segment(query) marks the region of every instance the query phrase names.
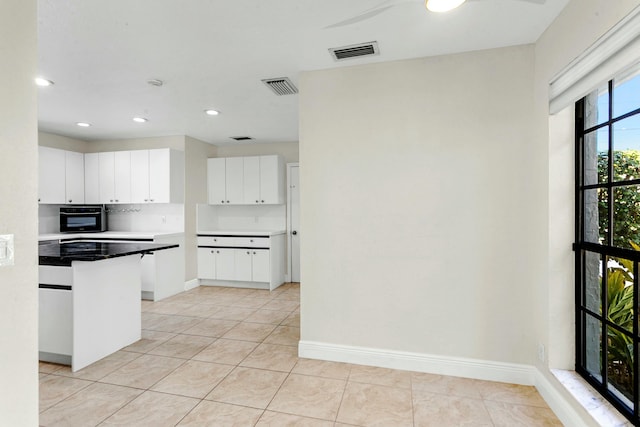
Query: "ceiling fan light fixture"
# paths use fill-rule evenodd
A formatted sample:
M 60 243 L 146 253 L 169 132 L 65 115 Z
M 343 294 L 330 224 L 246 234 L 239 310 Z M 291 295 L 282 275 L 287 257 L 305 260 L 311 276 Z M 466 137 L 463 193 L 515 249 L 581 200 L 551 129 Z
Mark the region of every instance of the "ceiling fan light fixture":
M 454 9 L 458 7 L 463 4 L 467 0 L 426 0 L 426 6 L 429 11 L 436 12 L 446 12 Z

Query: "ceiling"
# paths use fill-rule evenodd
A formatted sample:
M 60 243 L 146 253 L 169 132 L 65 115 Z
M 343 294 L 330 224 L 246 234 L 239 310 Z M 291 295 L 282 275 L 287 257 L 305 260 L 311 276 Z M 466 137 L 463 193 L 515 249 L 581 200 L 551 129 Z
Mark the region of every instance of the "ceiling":
M 250 143 L 289 142 L 298 140 L 298 95 L 277 96 L 262 83 L 262 79 L 287 76 L 297 86 L 300 71 L 324 69 L 508 46 L 534 42 L 570 0 L 547 0 L 543 5 L 521 0 L 469 0 L 458 9 L 444 14 L 427 12 L 421 0 L 39 0 L 39 74 L 56 84 L 39 90 L 39 130 L 89 141 L 174 135 L 187 135 L 216 145 L 239 144 L 231 136 L 249 136 L 256 139 Z M 380 55 L 335 62 L 327 49 L 369 41 L 378 41 Z M 326 28 L 379 5 L 394 6 L 371 18 L 350 25 Z M 221 111 L 219 116 L 206 116 L 203 111 L 209 108 Z M 164 84 L 160 87 L 147 84 L 149 79 L 161 79 Z M 147 118 L 147 123 L 133 123 L 135 115 Z M 76 122 L 88 122 L 92 127 L 80 128 Z

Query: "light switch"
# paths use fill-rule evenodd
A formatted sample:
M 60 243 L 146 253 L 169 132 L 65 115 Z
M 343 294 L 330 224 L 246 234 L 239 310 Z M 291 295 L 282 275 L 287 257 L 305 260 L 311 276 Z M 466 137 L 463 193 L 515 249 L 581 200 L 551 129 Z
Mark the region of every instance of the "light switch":
M 14 265 L 14 237 L 13 233 L 8 235 L 0 235 L 0 267 L 5 266 L 10 266 Z

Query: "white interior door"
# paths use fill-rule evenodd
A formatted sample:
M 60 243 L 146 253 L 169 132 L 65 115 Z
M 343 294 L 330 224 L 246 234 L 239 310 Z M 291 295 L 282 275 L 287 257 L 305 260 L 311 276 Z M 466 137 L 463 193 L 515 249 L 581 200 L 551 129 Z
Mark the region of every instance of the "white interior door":
M 289 191 L 288 203 L 289 225 L 289 255 L 290 277 L 290 282 L 300 282 L 300 239 L 299 216 L 299 202 L 300 198 L 299 177 L 299 167 L 296 163 L 295 165 L 289 165 L 288 183 Z

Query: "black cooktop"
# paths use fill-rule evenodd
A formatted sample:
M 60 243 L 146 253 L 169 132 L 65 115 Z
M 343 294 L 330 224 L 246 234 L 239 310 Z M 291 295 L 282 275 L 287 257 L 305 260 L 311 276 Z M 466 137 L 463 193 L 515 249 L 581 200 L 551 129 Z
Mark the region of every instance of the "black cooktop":
M 179 246 L 178 244 L 163 244 L 128 242 L 90 242 L 82 241 L 65 243 L 53 242 L 49 241 L 39 243 L 39 265 L 70 266 L 73 261 L 97 261 L 117 257 L 139 254 L 148 254 L 160 250 L 175 248 Z

